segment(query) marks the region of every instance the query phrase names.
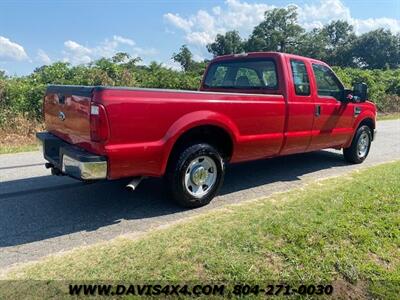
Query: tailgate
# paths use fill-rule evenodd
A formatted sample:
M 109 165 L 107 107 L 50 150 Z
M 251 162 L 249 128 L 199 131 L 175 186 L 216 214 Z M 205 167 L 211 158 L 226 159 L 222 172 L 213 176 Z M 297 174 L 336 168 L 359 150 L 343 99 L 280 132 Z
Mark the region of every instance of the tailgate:
M 92 97 L 93 87 L 79 86 L 62 86 L 53 85 L 48 86 L 44 100 L 44 113 L 46 129 L 50 132 L 56 135 L 70 143 L 74 144 L 83 142 L 90 141 L 90 106 Z

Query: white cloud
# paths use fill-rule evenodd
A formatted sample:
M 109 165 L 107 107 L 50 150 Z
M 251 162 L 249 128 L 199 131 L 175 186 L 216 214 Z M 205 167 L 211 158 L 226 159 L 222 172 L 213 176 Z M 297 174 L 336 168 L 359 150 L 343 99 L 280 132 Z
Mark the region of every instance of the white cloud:
M 28 59 L 28 56 L 22 46 L 16 43 L 5 37 L 1 36 L 0 37 L 0 59 L 9 60 L 13 60 L 20 61 Z
M 190 20 L 187 20 L 179 16 L 179 14 L 176 14 L 168 13 L 164 15 L 164 19 L 175 26 L 176 27 L 185 31 L 189 32 L 193 24 L 192 23 Z
M 64 61 L 70 62 L 73 64 L 78 64 L 87 63 L 91 62 L 92 58 L 91 59 L 92 50 L 88 48 L 83 46 L 76 42 L 71 40 L 67 40 L 69 41 L 64 42 L 65 49 L 64 54 L 65 54 Z
M 135 44 L 135 43 L 132 39 L 126 38 L 116 35 L 114 35 L 112 39 L 118 43 L 130 45 L 130 46 L 134 46 Z
M 170 12 L 164 15 L 165 21 L 170 25 L 183 31 L 185 36 L 185 40 L 190 44 L 198 46 L 203 46 L 213 41 L 218 33 L 224 33 L 230 30 L 237 30 L 244 36 L 250 34 L 253 28 L 263 20 L 265 11 L 276 8 L 276 6 L 263 3 L 250 3 L 238 0 L 226 0 L 223 6 L 217 6 L 213 7 L 208 11 L 200 10 L 189 16 L 183 17 L 178 14 Z M 309 30 L 315 27 L 321 27 L 333 20 L 345 20 L 354 26 L 355 32 L 359 34 L 381 27 L 389 29 L 394 33 L 400 32 L 400 20 L 389 18 L 378 18 L 358 19 L 351 16 L 350 9 L 340 0 L 320 0 L 322 1 L 310 4 L 297 5 L 298 9 L 298 18 L 300 25 Z
M 133 50 L 132 56 L 153 56 L 159 53 L 157 49 L 153 48 L 148 48 L 134 47 Z
M 154 55 L 158 53 L 156 49 L 152 48 L 144 48 L 136 46 L 136 42 L 131 39 L 121 36 L 115 35 L 110 39 L 106 39 L 98 45 L 93 47 L 84 46 L 75 41 L 69 40 L 64 43 L 65 48 L 63 52 L 64 56 L 63 60 L 69 62 L 73 64 L 81 64 L 88 63 L 98 58 L 103 57 L 112 57 L 115 53 L 120 52 L 126 52 L 134 57 L 139 56 L 150 56 Z
M 186 41 L 191 44 L 195 44 L 204 46 L 208 44 L 209 43 L 213 42 L 216 34 L 216 33 L 211 32 L 198 31 L 194 32 L 191 32 L 186 35 Z
M 52 61 L 48 55 L 44 50 L 40 49 L 38 49 L 37 54 L 37 59 L 39 62 L 44 64 L 47 65 L 51 64 Z
M 357 33 L 362 33 L 382 27 L 388 29 L 389 29 L 394 33 L 400 33 L 400 20 L 393 19 L 389 18 L 370 18 L 366 19 L 354 19 L 350 22 L 354 27 Z
M 219 6 L 212 7 L 210 11 L 200 10 L 186 18 L 182 17 L 178 14 L 170 13 L 165 14 L 164 17 L 167 23 L 185 32 L 185 39 L 190 44 L 204 46 L 213 41 L 218 33 L 222 34 L 230 30 L 237 30 L 243 34 L 249 34 L 253 28 L 263 20 L 265 11 L 274 7 L 275 6 L 264 4 L 251 4 L 237 0 L 226 0 L 223 9 Z
M 315 27 L 321 27 L 325 24 L 335 20 L 345 20 L 354 27 L 356 34 L 361 34 L 382 27 L 386 29 L 390 29 L 394 34 L 400 32 L 400 19 L 398 20 L 390 18 L 373 18 L 363 19 L 353 18 L 349 8 L 345 6 L 341 0 L 321 0 L 319 3 L 310 5 L 306 4 L 303 6 L 298 7 L 299 19 L 299 23 L 305 28 L 309 30 Z
M 323 0 L 318 3 L 314 4 L 306 4 L 303 6 L 298 6 L 298 16 L 299 22 L 305 29 L 309 30 L 315 27 L 321 27 L 325 24 L 333 20 L 345 20 L 349 21 L 351 19 L 350 10 L 339 0 Z

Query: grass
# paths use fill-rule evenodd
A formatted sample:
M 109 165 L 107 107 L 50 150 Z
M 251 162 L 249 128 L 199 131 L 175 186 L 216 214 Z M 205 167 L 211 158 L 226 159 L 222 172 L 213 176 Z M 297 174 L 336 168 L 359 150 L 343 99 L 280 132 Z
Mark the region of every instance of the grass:
M 338 294 L 346 299 L 350 294 L 356 298 L 373 297 L 395 299 L 400 292 L 400 162 L 394 162 L 336 178 L 315 182 L 304 188 L 239 205 L 226 207 L 165 229 L 155 231 L 140 239 L 119 238 L 110 242 L 75 250 L 64 255 L 51 257 L 40 262 L 17 269 L 8 275 L 10 279 L 69 280 L 113 280 L 135 282 L 156 281 L 237 282 L 330 282 Z
M 1 145 L 0 148 L 0 154 L 16 153 L 21 152 L 35 151 L 39 150 L 38 145 L 37 143 L 32 144 L 16 145 Z
M 385 120 L 393 120 L 400 119 L 400 112 L 396 112 L 394 113 L 390 113 L 384 114 L 378 113 L 377 118 L 378 121 Z

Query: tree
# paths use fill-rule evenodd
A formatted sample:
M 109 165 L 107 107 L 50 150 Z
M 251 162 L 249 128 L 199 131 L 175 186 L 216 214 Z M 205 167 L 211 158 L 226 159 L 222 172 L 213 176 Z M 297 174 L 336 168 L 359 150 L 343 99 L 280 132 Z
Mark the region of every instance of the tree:
M 172 59 L 180 64 L 185 72 L 190 71 L 190 70 L 193 66 L 194 61 L 193 60 L 193 55 L 187 46 L 188 45 L 182 45 L 179 52 L 173 54 Z
M 355 63 L 353 53 L 353 47 L 356 37 L 352 26 L 345 21 L 339 21 L 333 21 L 322 28 L 315 28 L 308 32 L 304 33 L 298 45 L 297 53 L 306 56 L 322 60 L 331 65 L 338 66 L 355 66 Z
M 321 60 L 325 60 L 327 56 L 326 51 L 327 44 L 326 37 L 322 33 L 322 29 L 315 28 L 309 32 L 304 33 L 301 39 L 298 44 L 296 53 L 300 55 L 317 59 Z
M 376 68 L 398 68 L 400 65 L 400 35 L 394 35 L 389 31 L 391 30 L 379 29 L 365 33 L 358 37 L 353 49 L 356 58 L 362 67 L 373 69 Z
M 179 63 L 184 71 L 194 73 L 198 75 L 202 75 L 204 72 L 207 64 L 207 60 L 202 61 L 198 62 L 193 59 L 193 55 L 192 53 L 186 45 L 182 45 L 178 53 L 174 53 L 172 57 L 174 61 Z
M 266 51 L 295 52 L 298 46 L 300 39 L 304 32 L 303 28 L 297 24 L 297 9 L 294 5 L 287 8 L 277 8 L 265 12 L 265 20 L 255 27 L 246 45 L 246 51 Z
M 36 79 L 36 81 L 46 84 L 68 84 L 69 80 L 72 78 L 72 74 L 70 72 L 70 64 L 66 62 L 56 62 L 50 65 L 46 65 L 36 68 L 31 76 Z
M 114 55 L 111 60 L 113 60 L 111 61 L 118 64 L 123 63 L 124 63 L 130 60 L 131 56 L 127 53 L 123 52 L 119 52 L 115 54 Z
M 133 69 L 137 66 L 135 65 L 143 60 L 139 57 L 132 58 L 128 53 L 124 52 L 117 52 L 111 59 L 111 61 L 116 64 L 128 69 Z
M 207 50 L 215 56 L 225 55 L 230 54 L 240 53 L 244 51 L 244 43 L 238 32 L 239 31 L 228 31 L 223 35 L 218 33 L 214 42 L 207 45 Z
M 353 30 L 353 26 L 349 24 L 348 23 L 347 21 L 337 20 L 338 21 L 333 21 L 323 27 L 322 32 L 327 38 L 328 42 L 330 46 L 335 47 L 342 45 L 347 42 L 350 41 L 348 40 L 355 37 L 355 35 Z
M 356 39 L 356 36 L 354 32 L 353 27 L 345 21 L 337 20 L 330 23 L 324 26 L 321 31 L 321 34 L 326 42 L 325 50 L 326 54 L 325 61 L 331 65 L 350 66 L 354 66 L 354 61 L 352 53 L 352 48 Z

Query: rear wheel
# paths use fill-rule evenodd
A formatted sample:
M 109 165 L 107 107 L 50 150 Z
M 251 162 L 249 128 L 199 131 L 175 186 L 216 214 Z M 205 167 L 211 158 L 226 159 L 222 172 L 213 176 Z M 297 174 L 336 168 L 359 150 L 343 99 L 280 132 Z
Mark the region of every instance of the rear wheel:
M 173 156 L 168 167 L 167 176 L 167 183 L 173 200 L 181 206 L 193 208 L 203 206 L 209 203 L 218 192 L 223 183 L 224 173 L 224 162 L 219 152 L 209 144 L 202 143 L 189 146 L 179 151 Z
M 350 147 L 343 150 L 344 157 L 346 161 L 357 164 L 363 162 L 367 157 L 369 152 L 372 139 L 372 133 L 370 127 L 363 125 L 357 131 L 353 139 Z

